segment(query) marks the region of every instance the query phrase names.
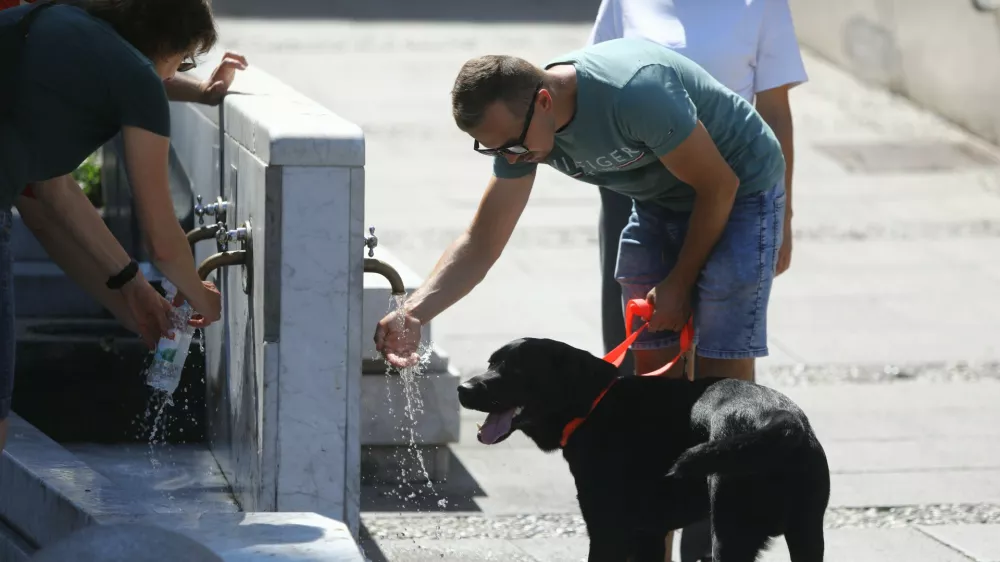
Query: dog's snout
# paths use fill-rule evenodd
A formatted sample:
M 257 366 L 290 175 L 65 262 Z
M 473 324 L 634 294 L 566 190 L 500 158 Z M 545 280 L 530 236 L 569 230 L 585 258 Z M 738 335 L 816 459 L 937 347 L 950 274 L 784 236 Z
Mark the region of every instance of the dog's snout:
M 476 385 L 470 381 L 465 381 L 459 385 L 457 389 L 460 402 L 467 399 L 474 393 Z

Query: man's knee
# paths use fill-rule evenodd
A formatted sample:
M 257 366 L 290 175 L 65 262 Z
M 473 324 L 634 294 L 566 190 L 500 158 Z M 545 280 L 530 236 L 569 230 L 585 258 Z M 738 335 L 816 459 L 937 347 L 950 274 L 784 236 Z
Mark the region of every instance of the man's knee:
M 697 359 L 697 366 L 696 377 L 701 378 L 712 377 L 731 378 L 750 381 L 754 381 L 754 372 L 755 358 L 731 359 L 723 359 L 711 358 L 699 356 Z

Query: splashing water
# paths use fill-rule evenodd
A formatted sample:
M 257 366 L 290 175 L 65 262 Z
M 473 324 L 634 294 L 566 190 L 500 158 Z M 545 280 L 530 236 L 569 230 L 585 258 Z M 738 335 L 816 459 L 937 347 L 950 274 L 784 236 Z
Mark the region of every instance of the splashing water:
M 393 405 L 393 393 L 395 379 L 401 383 L 403 398 L 401 406 L 403 419 L 399 427 L 404 430 L 406 437 L 406 450 L 397 449 L 394 454 L 394 460 L 400 468 L 401 483 L 395 495 L 401 500 L 412 501 L 417 499 L 417 494 L 412 491 L 408 494 L 404 492 L 408 478 L 407 469 L 415 464 L 418 468 L 420 477 L 425 481 L 424 488 L 433 493 L 435 492 L 424 455 L 419 445 L 419 435 L 416 428 L 418 417 L 424 413 L 424 402 L 420 392 L 418 377 L 423 374 L 431 359 L 431 345 L 420 344 L 417 350 L 418 361 L 413 365 L 399 369 L 386 365 L 388 413 L 396 421 L 395 409 Z M 403 308 L 405 295 L 393 295 L 390 301 L 389 312 Z M 406 325 L 404 316 L 400 314 L 398 327 L 404 338 L 410 329 Z M 437 504 L 442 507 L 448 503 L 442 499 Z
M 163 435 L 166 431 L 167 419 L 164 415 L 164 411 L 166 407 L 173 404 L 172 398 L 170 394 L 164 392 L 156 391 L 153 395 L 147 405 L 143 418 L 139 423 L 139 436 L 149 433 L 148 441 L 150 456 L 150 461 L 154 469 L 160 466 L 155 454 L 155 446 L 164 440 Z M 160 435 L 160 441 L 156 440 L 158 432 Z

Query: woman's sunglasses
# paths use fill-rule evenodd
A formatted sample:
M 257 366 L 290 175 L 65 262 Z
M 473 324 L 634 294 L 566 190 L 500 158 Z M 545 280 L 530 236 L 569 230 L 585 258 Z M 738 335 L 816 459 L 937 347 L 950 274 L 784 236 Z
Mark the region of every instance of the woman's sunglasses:
M 189 55 L 182 61 L 178 67 L 177 72 L 186 72 L 196 68 L 197 64 L 193 57 Z

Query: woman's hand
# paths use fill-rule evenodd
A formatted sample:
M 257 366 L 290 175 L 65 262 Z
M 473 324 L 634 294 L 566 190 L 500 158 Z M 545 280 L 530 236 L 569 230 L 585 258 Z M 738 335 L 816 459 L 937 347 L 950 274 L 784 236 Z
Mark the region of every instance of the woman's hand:
M 417 364 L 419 360 L 418 350 L 421 334 L 421 322 L 404 309 L 394 311 L 388 314 L 378 323 L 374 338 L 377 351 L 381 352 L 388 363 L 397 368 L 403 368 Z
M 219 64 L 208 79 L 201 84 L 202 91 L 201 102 L 208 105 L 219 105 L 234 80 L 237 71 L 246 69 L 248 63 L 244 56 L 232 51 L 227 51 Z
M 174 306 L 179 306 L 185 299 L 189 302 L 196 313 L 191 319 L 189 324 L 197 328 L 203 328 L 217 321 L 221 318 L 221 294 L 213 283 L 208 281 L 203 281 L 202 286 L 203 290 L 194 298 L 189 298 L 179 292 L 174 299 Z
M 143 340 L 149 349 L 154 349 L 162 336 L 166 335 L 171 327 L 171 321 L 170 314 L 172 310 L 171 304 L 165 299 L 151 286 L 140 271 L 135 277 L 119 290 L 135 323 L 135 326 Z
M 678 281 L 669 275 L 665 280 L 652 289 L 647 295 L 646 300 L 653 306 L 653 314 L 649 321 L 649 331 L 654 332 L 667 330 L 680 333 L 691 315 L 691 287 Z

